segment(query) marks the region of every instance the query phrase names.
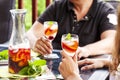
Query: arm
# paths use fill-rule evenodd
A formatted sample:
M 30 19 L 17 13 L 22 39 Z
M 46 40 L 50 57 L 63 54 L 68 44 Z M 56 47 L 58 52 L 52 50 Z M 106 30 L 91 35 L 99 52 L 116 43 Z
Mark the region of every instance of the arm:
M 86 48 L 94 55 L 96 54 L 107 53 L 112 53 L 113 48 L 114 44 L 114 40 L 116 31 L 114 30 L 106 30 L 108 31 L 104 31 L 101 35 L 101 40 L 95 43 L 84 46 Z
M 31 28 L 27 33 L 27 36 L 30 42 L 31 47 L 34 51 L 44 55 L 45 54 L 53 53 L 52 52 L 52 48 L 53 50 L 52 45 L 49 40 L 47 40 L 44 36 L 44 32 L 43 23 L 46 21 L 52 21 L 56 20 L 55 17 L 56 6 L 54 5 L 56 5 L 56 1 L 50 5 L 46 9 L 39 17 L 35 22 Z
M 41 54 L 46 54 L 51 53 L 52 49 L 51 51 L 52 47 L 52 46 L 50 42 L 48 41 L 50 40 L 48 40 L 44 38 L 43 39 L 44 34 L 44 30 L 43 26 L 40 22 L 36 21 L 31 28 L 26 34 L 26 35 L 28 38 L 29 39 L 31 48 L 36 52 L 40 53 Z
M 102 4 L 98 6 L 104 5 L 104 7 L 100 8 L 102 9 L 97 11 L 101 12 L 97 15 L 99 15 L 99 19 L 101 20 L 96 19 L 94 20 L 98 20 L 98 23 L 96 24 L 100 24 L 95 26 L 98 27 L 97 32 L 101 35 L 99 36 L 100 40 L 99 41 L 92 43 L 89 44 L 83 47 L 80 47 L 79 53 L 79 57 L 81 57 L 83 55 L 84 57 L 88 57 L 90 55 L 96 55 L 110 53 L 111 55 L 112 51 L 113 46 L 114 48 L 113 44 L 114 46 L 114 42 L 115 34 L 116 34 L 115 27 L 117 19 L 115 18 L 117 18 L 115 12 L 116 12 L 115 9 L 114 9 L 111 7 L 105 4 Z
M 105 59 L 104 59 L 100 58 L 102 59 L 86 59 L 78 61 L 78 65 L 83 67 L 80 68 L 82 69 L 80 70 L 86 70 L 99 68 L 106 67 L 110 67 L 112 63 L 112 61 Z M 85 64 L 88 64 L 84 66 L 81 66 Z
M 64 80 L 82 80 L 80 77 L 80 75 L 74 74 L 70 76 L 66 79 Z
M 101 35 L 101 40 L 97 42 L 90 44 L 87 45 L 83 47 L 79 47 L 79 50 L 78 48 L 77 52 L 80 59 L 83 55 L 83 57 L 87 57 L 92 55 L 96 55 L 110 53 L 111 55 L 114 45 L 114 40 L 116 31 L 114 30 L 106 30 L 108 31 L 104 31 Z
M 65 80 L 82 80 L 79 74 L 79 72 L 77 60 L 77 56 L 75 53 L 75 56 L 73 58 L 69 56 L 64 52 L 62 50 L 61 54 L 62 56 L 62 60 L 59 65 L 59 68 L 58 68 L 60 72 Z
M 42 29 L 43 31 L 42 27 L 43 25 L 37 21 L 31 26 L 33 27 L 29 28 L 31 29 L 27 31 L 29 32 L 26 33 L 26 35 L 28 38 L 30 42 L 30 45 L 33 50 L 35 43 L 37 40 L 38 39 L 42 36 L 43 36 L 43 34 Z

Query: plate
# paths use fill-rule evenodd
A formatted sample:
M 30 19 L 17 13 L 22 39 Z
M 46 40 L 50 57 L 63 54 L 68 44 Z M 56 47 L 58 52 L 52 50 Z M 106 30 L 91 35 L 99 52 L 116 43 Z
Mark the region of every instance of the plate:
M 16 78 L 15 80 L 24 80 L 24 78 L 29 78 L 33 78 L 31 74 L 31 76 L 26 75 L 12 74 L 8 72 L 8 66 L 0 66 L 0 78 Z M 43 67 L 45 71 L 43 72 L 41 76 L 37 76 L 35 77 L 34 75 L 34 79 L 31 79 L 32 80 L 36 79 L 34 80 L 56 80 L 56 78 L 54 74 L 46 67 L 48 66 L 43 66 L 42 69 Z M 0 80 L 1 80 L 2 79 L 0 79 Z M 7 79 L 5 79 L 5 80 L 6 80 Z M 26 80 L 27 79 L 25 79 L 25 80 Z
M 44 59 L 49 59 L 47 60 L 51 59 L 49 60 L 54 59 L 58 59 L 60 57 L 56 54 L 55 54 L 51 53 L 53 54 L 44 55 Z
M 8 64 L 8 60 L 0 60 L 0 65 Z

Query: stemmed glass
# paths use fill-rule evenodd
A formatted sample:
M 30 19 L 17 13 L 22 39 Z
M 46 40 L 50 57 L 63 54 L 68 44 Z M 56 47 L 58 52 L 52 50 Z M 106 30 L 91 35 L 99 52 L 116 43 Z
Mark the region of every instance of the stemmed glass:
M 45 21 L 44 24 L 44 32 L 45 36 L 49 41 L 50 39 L 51 44 L 54 39 L 57 33 L 58 29 L 58 23 L 55 21 Z M 46 55 L 43 56 L 48 59 L 58 57 L 56 54 L 48 54 Z
M 79 41 L 78 35 L 74 34 L 69 34 L 71 33 L 67 34 L 63 34 L 62 37 L 61 42 L 62 48 L 66 54 L 72 57 L 73 57 L 77 49 L 79 44 L 78 45 Z

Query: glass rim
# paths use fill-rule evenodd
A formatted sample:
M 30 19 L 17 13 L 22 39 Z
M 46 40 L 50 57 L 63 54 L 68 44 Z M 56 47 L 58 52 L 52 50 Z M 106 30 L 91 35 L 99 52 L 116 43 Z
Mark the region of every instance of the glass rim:
M 19 13 L 26 13 L 28 11 L 25 9 L 11 9 L 10 12 Z
M 44 21 L 44 23 L 52 22 L 57 23 L 57 21 L 53 21 L 49 20 L 51 21 Z
M 76 36 L 74 35 L 78 36 L 78 34 L 70 33 L 70 34 Z M 64 35 L 68 35 L 68 33 L 64 33 L 66 34 L 62 34 L 62 37 Z

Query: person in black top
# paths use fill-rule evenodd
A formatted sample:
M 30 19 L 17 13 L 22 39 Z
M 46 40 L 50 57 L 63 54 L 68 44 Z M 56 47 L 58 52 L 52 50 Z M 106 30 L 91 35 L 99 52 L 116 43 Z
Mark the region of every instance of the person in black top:
M 62 34 L 71 33 L 77 34 L 79 37 L 79 47 L 76 52 L 77 53 L 79 58 L 83 57 L 87 57 L 92 55 L 96 55 L 108 53 L 111 53 L 112 51 L 113 46 L 114 42 L 114 37 L 116 32 L 115 28 L 116 22 L 116 15 L 115 10 L 111 5 L 100 0 L 61 0 L 57 0 L 47 7 L 47 8 L 44 12 L 35 22 L 31 28 L 27 33 L 27 36 L 30 41 L 31 46 L 33 50 L 43 55 L 48 54 L 52 52 L 52 49 L 61 49 L 61 38 Z M 57 21 L 58 23 L 58 32 L 51 45 L 50 41 L 43 37 L 44 35 L 43 23 L 46 21 Z
M 119 73 L 120 69 L 120 5 L 118 5 L 117 18 L 118 16 L 117 20 L 117 24 L 118 22 L 116 30 L 117 32 L 116 31 L 115 41 L 115 45 L 113 49 L 114 49 L 112 56 L 112 60 L 111 60 L 104 58 L 88 59 L 88 58 L 83 60 L 77 61 L 77 54 L 74 55 L 76 56 L 71 57 L 66 54 L 65 52 L 61 51 L 61 55 L 63 56 L 62 60 L 59 65 L 59 68 L 58 68 L 60 72 L 65 80 L 82 80 L 79 74 L 78 64 L 79 65 L 88 64 L 83 66 L 82 66 L 81 70 L 86 70 L 95 68 L 96 70 L 96 68 L 109 67 L 111 73 L 112 70 L 114 72 L 115 80 L 120 80 L 116 78 L 119 78 L 119 74 L 117 73 L 116 75 L 116 71 L 118 71 Z

